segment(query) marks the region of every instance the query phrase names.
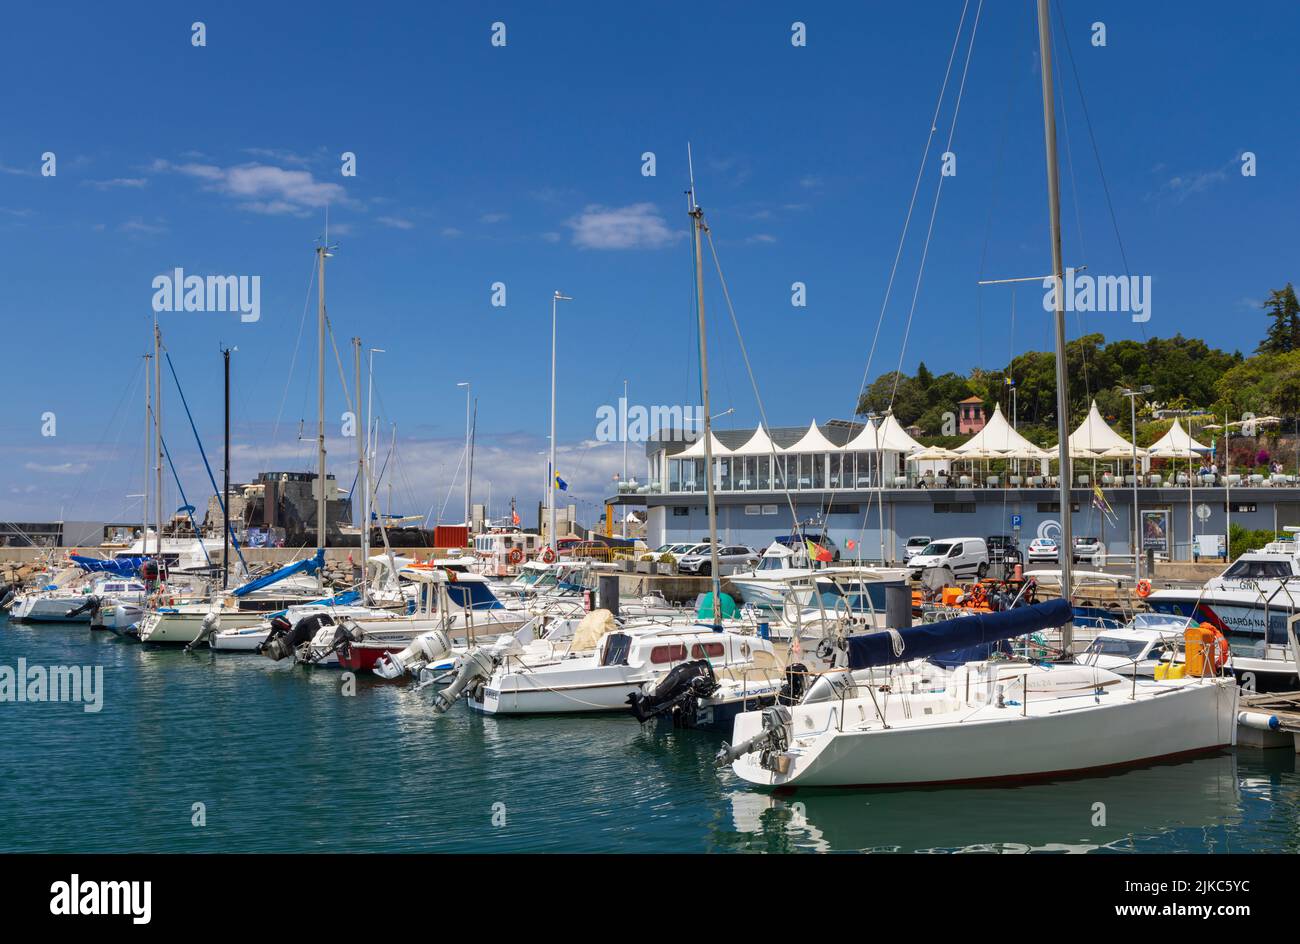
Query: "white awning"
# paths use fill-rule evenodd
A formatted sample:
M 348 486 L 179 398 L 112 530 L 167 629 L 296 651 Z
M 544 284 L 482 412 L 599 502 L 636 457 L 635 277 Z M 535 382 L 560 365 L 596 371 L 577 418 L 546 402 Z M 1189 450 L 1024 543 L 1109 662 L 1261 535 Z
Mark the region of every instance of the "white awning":
M 955 452 L 962 458 L 1000 458 L 1007 457 L 1030 458 L 1050 458 L 1044 451 L 1029 441 L 1015 430 L 1007 421 L 1000 408 L 1000 404 L 995 404 L 994 412 L 984 427 L 969 440 L 956 448 Z
M 839 452 L 844 451 L 828 439 L 820 430 L 814 420 L 805 434 L 793 445 L 782 450 L 787 453 L 818 453 Z
M 764 428 L 760 426 L 755 431 L 748 441 L 732 451 L 732 455 L 740 456 L 771 455 L 775 452 L 779 453 L 783 450 L 774 444 Z
M 1087 417 L 1070 436 L 1068 442 L 1071 455 L 1079 457 L 1091 457 L 1111 454 L 1113 449 L 1116 456 L 1122 451 L 1128 456 L 1132 456 L 1133 444 L 1114 431 L 1104 420 L 1099 413 L 1095 400 L 1093 400 Z
M 1148 451 L 1150 456 L 1156 458 L 1188 458 L 1210 452 L 1209 447 L 1205 446 L 1194 440 L 1182 426 L 1176 417 L 1173 424 L 1164 436 L 1150 447 Z
M 669 457 L 670 459 L 691 458 L 705 458 L 705 438 L 700 437 L 682 452 Z M 713 457 L 732 455 L 731 450 L 726 447 L 717 439 L 716 435 L 710 434 Z

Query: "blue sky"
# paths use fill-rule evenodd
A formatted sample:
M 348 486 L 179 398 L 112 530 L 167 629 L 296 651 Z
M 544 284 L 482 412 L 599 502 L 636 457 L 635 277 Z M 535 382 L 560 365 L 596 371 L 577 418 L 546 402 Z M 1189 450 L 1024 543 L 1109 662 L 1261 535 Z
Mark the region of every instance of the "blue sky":
M 330 219 L 329 309 L 351 381 L 350 336 L 378 348 L 378 411 L 398 428 L 397 510 L 439 516 L 457 465 L 464 426 L 464 379 L 480 398 L 476 499 L 518 497 L 530 523 L 544 474 L 549 375 L 549 295 L 558 288 L 575 297 L 561 308 L 559 466 L 576 500 L 597 502 L 622 464 L 621 445 L 590 445 L 598 406 L 615 402 L 628 378 L 634 404 L 692 404 L 698 389 L 686 205 L 686 141 L 694 147 L 697 183 L 771 422 L 790 425 L 849 415 L 859 387 L 908 201 L 963 4 L 722 3 L 718 4 L 330 4 L 72 5 L 56 15 L 29 5 L 7 11 L 0 63 L 6 93 L 0 101 L 0 313 L 6 326 L 7 406 L 0 418 L 0 519 L 130 517 L 141 474 L 140 356 L 149 344 L 153 276 L 163 271 L 261 276 L 261 320 L 198 312 L 163 314 L 165 339 L 210 452 L 220 449 L 220 344 L 236 345 L 235 479 L 265 468 L 309 468 L 315 416 L 313 308 L 297 345 L 317 237 Z M 1124 271 L 1060 29 L 1069 36 L 1131 271 L 1153 278 L 1152 320 L 1139 326 L 1120 313 L 1072 316 L 1069 332 L 1102 331 L 1109 338 L 1187 334 L 1250 352 L 1265 328 L 1257 301 L 1296 275 L 1297 76 L 1293 59 L 1260 43 L 1300 29 L 1296 5 L 1133 4 L 1063 0 L 1057 38 L 1065 259 L 1099 274 Z M 958 174 L 945 180 L 908 344 L 901 343 L 976 2 L 972 3 L 871 374 L 924 360 L 935 371 L 1003 366 L 1011 353 L 1051 344 L 1039 286 L 1021 286 L 1013 332 L 1010 288 L 977 289 L 978 278 L 1038 275 L 1049 270 L 1036 28 L 1031 3 L 985 3 L 954 135 Z M 735 409 L 720 425 L 754 425 L 754 400 L 711 265 L 707 266 L 714 412 Z M 209 488 L 171 387 L 166 429 L 191 501 L 205 502 Z M 336 437 L 344 400 L 331 352 L 327 372 L 332 453 L 347 484 L 355 447 Z M 807 308 L 790 306 L 792 282 L 807 284 Z M 1258 176 L 1240 175 L 1241 152 L 1257 154 Z M 191 46 L 192 21 L 206 23 L 207 47 Z M 357 154 L 357 176 L 340 175 L 342 152 Z M 1090 45 L 1092 22 L 1106 23 L 1107 46 Z M 791 46 L 792 22 L 806 23 L 807 46 Z M 490 305 L 492 283 L 506 283 L 507 306 Z M 45 151 L 56 153 L 57 176 L 39 174 Z M 44 412 L 56 413 L 57 436 L 40 435 Z M 494 21 L 506 23 L 506 46 L 490 44 Z M 640 173 L 645 151 L 656 153 L 657 176 Z M 443 519 L 459 516 L 456 490 Z

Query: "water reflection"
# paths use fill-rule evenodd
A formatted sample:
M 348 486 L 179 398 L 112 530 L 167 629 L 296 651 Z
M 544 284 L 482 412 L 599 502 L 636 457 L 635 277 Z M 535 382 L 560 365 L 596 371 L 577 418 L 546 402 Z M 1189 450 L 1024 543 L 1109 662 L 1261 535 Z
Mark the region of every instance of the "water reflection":
M 1177 835 L 1180 830 L 1195 829 L 1197 851 L 1214 851 L 1226 842 L 1226 829 L 1241 821 L 1241 790 L 1235 754 L 1227 753 L 1176 763 L 1150 765 L 1104 776 L 1016 786 L 870 791 L 805 791 L 779 796 L 738 787 L 729 794 L 733 835 L 714 836 L 720 847 L 735 847 L 738 836 L 744 848 L 761 851 L 982 852 L 997 853 L 1135 851 L 1150 843 L 1167 852 L 1188 844 Z

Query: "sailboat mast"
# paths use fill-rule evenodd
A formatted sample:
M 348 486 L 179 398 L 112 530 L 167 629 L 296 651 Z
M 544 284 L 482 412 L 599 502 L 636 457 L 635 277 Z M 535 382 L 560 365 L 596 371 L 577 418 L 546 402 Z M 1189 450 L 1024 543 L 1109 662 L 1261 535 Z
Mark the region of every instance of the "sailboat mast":
M 151 379 L 150 374 L 152 355 L 147 353 L 144 357 L 144 391 L 145 395 L 144 430 L 144 487 L 142 499 L 142 515 L 141 554 L 147 557 L 148 551 L 147 536 L 149 525 L 150 480 L 152 411 Z
M 317 366 L 318 390 L 318 421 L 317 538 L 317 549 L 324 549 L 326 542 L 326 458 L 324 422 L 325 317 L 325 268 L 326 248 L 323 244 L 317 247 L 318 261 L 318 362 Z M 317 570 L 318 588 L 323 590 L 324 568 Z
M 162 553 L 161 545 L 163 529 L 163 463 L 164 459 L 162 433 L 162 402 L 160 360 L 161 354 L 161 337 L 156 317 L 154 323 L 154 433 L 156 466 L 155 497 L 156 553 L 161 559 Z
M 223 349 L 224 373 L 224 444 L 223 467 L 223 553 L 222 586 L 224 590 L 228 587 L 230 542 L 230 524 L 229 519 L 230 495 L 230 349 Z
M 1054 102 L 1051 33 L 1048 0 L 1037 0 L 1037 10 L 1049 204 L 1050 237 L 1052 250 L 1055 309 L 1055 339 L 1057 398 L 1057 418 L 1059 450 L 1061 529 L 1060 557 L 1062 598 L 1069 601 L 1071 597 L 1072 546 L 1071 477 L 1069 446 L 1068 380 L 1066 355 L 1063 270 L 1060 221 L 1059 180 Z M 1062 627 L 1062 647 L 1067 657 L 1072 651 L 1072 622 Z
M 366 592 L 366 573 L 368 557 L 368 522 L 363 515 L 364 499 L 360 505 L 358 499 L 367 493 L 366 447 L 368 435 L 363 435 L 362 425 L 361 378 L 361 339 L 354 336 L 354 385 L 356 392 L 356 401 L 354 419 L 354 428 L 358 449 L 357 485 L 353 488 L 352 511 L 354 520 L 361 517 L 360 549 L 361 565 L 361 593 L 364 602 Z
M 710 542 L 710 571 L 712 579 L 713 607 L 713 623 L 715 630 L 721 631 L 722 610 L 720 588 L 719 557 L 717 542 L 717 530 L 708 369 L 706 324 L 704 301 L 702 254 L 703 212 L 696 200 L 692 172 L 690 194 L 691 208 L 689 213 L 693 221 L 699 350 L 704 446 L 706 465 L 706 487 Z

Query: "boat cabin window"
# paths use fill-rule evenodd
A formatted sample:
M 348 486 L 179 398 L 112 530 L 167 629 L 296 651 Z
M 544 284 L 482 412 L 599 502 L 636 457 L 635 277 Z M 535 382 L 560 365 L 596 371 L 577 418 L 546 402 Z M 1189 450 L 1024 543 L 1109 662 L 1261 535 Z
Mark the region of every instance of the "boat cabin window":
M 651 652 L 651 663 L 656 664 L 665 664 L 677 661 L 683 661 L 686 657 L 686 648 L 684 644 L 673 644 L 654 647 Z
M 1146 640 L 1131 640 L 1113 636 L 1097 636 L 1085 651 L 1089 654 L 1116 656 L 1132 659 L 1140 655 L 1147 644 Z
M 1223 573 L 1222 577 L 1240 579 L 1281 578 L 1292 576 L 1292 571 L 1289 561 L 1281 560 L 1238 560 Z
M 631 645 L 631 637 L 624 633 L 612 633 L 606 636 L 601 662 L 601 666 L 626 665 Z
M 719 642 L 710 642 L 706 643 L 697 643 L 692 646 L 691 656 L 694 659 L 720 657 L 724 655 L 725 651 L 724 643 Z

